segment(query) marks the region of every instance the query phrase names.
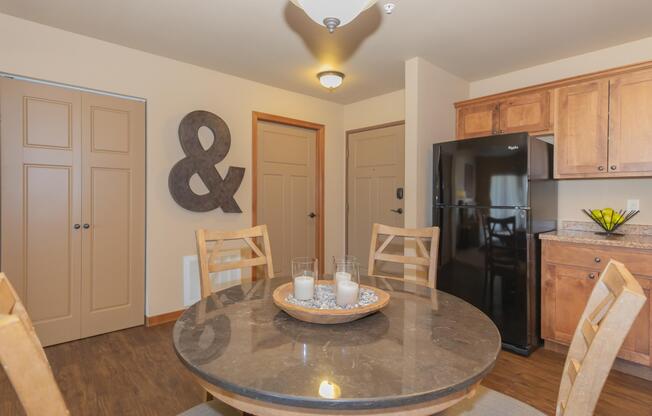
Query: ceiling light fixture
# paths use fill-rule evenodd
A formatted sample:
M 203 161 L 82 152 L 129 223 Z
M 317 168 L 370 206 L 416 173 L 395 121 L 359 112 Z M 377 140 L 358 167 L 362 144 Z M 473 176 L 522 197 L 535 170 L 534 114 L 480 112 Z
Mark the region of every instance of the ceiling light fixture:
M 343 82 L 344 75 L 342 72 L 334 71 L 323 71 L 316 74 L 322 86 L 331 90 L 332 90 L 340 86 Z
M 348 24 L 353 20 L 362 12 L 370 7 L 378 1 L 376 0 L 290 0 L 293 4 L 302 9 L 313 21 L 326 27 L 331 34 L 336 28 Z

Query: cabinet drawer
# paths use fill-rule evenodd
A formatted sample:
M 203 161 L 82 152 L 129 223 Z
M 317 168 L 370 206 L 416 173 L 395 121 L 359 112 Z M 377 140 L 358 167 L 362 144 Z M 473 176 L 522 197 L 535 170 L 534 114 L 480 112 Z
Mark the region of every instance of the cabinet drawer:
M 611 247 L 558 242 L 554 241 L 543 241 L 546 248 L 543 253 L 545 262 L 602 270 L 611 259 L 621 262 L 635 275 L 652 276 L 652 251 L 617 247 Z

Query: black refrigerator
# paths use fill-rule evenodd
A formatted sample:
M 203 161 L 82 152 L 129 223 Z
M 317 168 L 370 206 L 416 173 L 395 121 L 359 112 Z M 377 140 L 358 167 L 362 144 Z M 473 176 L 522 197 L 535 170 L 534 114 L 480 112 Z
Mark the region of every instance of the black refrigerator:
M 494 321 L 501 333 L 504 348 L 527 356 L 540 343 L 540 243 L 537 234 L 556 229 L 557 219 L 557 184 L 553 177 L 553 145 L 544 139 L 532 137 L 525 133 L 517 133 L 434 144 L 433 165 L 433 224 L 441 228 L 441 236 L 437 282 L 438 289 L 462 298 L 482 310 Z

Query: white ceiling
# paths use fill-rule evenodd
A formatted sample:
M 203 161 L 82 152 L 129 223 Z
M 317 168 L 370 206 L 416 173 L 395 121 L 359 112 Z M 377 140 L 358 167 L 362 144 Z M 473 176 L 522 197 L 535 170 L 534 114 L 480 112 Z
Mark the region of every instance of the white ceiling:
M 0 0 L 0 12 L 179 60 L 283 88 L 342 103 L 349 103 L 404 87 L 404 61 L 418 55 L 461 77 L 471 81 L 642 38 L 652 36 L 652 0 L 393 0 L 397 7 L 392 16 L 381 13 L 382 0 L 351 23 L 330 35 L 287 0 Z M 321 69 L 337 69 L 346 73 L 345 85 L 330 93 L 318 85 L 315 75 Z

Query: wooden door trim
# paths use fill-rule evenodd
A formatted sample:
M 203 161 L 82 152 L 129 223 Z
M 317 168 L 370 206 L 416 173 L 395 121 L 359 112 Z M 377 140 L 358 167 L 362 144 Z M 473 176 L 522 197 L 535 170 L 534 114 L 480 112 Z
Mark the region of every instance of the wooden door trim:
M 348 238 L 348 219 L 349 215 L 348 202 L 348 188 L 349 170 L 348 165 L 349 151 L 350 135 L 363 132 L 396 126 L 405 125 L 405 120 L 399 120 L 397 121 L 391 122 L 360 128 L 348 130 L 345 133 L 345 205 L 345 242 L 344 253 L 348 254 L 349 243 Z M 404 166 L 405 164 L 405 155 L 404 157 Z
M 257 220 L 257 169 L 258 131 L 257 127 L 259 121 L 269 122 L 312 130 L 316 132 L 316 167 L 315 191 L 316 197 L 315 204 L 317 212 L 317 219 L 315 236 L 316 242 L 315 249 L 318 260 L 320 274 L 324 274 L 324 248 L 325 244 L 324 237 L 325 210 L 324 209 L 324 184 L 325 176 L 324 165 L 325 143 L 325 125 L 261 112 L 253 111 L 252 114 L 252 226 L 258 225 Z

